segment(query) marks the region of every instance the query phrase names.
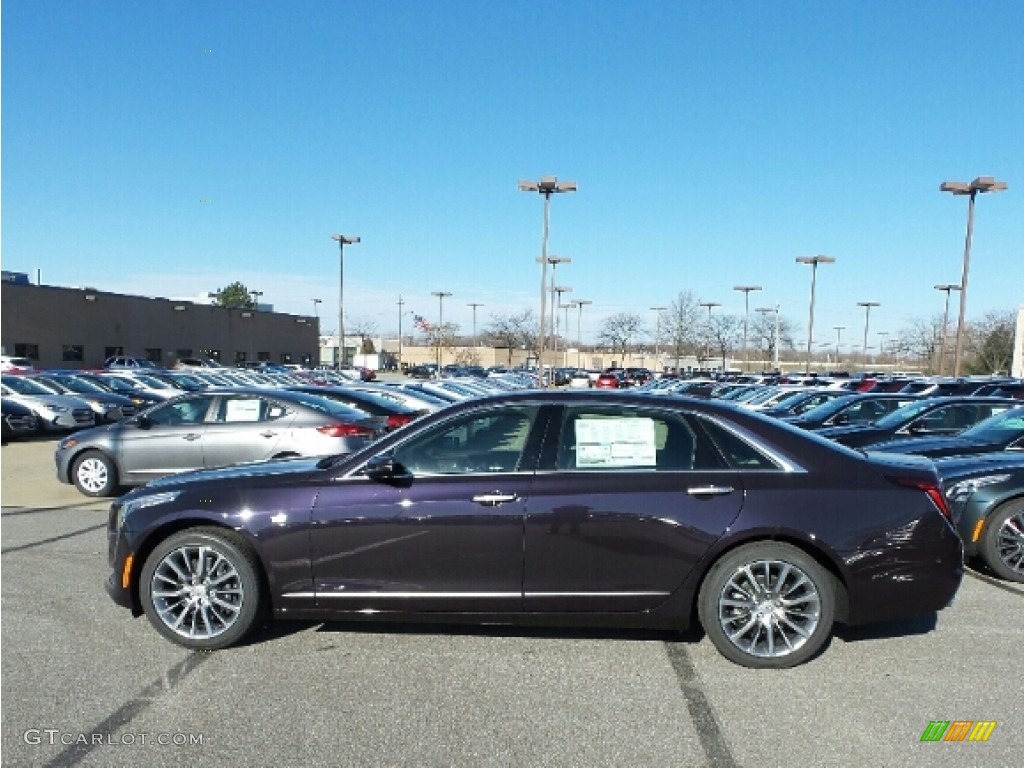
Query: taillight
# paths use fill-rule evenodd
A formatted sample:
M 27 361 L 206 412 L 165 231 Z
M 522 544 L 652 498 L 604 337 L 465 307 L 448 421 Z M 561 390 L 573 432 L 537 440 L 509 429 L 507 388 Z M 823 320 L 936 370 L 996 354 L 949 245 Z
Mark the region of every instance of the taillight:
M 928 480 L 919 478 L 900 476 L 889 476 L 889 480 L 901 486 L 915 488 L 924 492 L 931 500 L 942 515 L 951 521 L 952 515 L 946 500 L 938 484 Z
M 410 415 L 392 414 L 387 417 L 387 430 L 395 429 L 409 423 L 413 420 Z
M 317 431 L 330 437 L 372 437 L 374 433 L 372 429 L 365 427 L 349 424 L 334 424 L 317 427 Z

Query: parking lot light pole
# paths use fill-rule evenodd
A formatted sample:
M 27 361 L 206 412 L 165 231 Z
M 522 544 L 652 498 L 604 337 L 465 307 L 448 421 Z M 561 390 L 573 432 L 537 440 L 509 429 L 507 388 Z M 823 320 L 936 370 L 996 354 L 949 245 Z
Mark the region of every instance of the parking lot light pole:
M 706 345 L 705 359 L 709 366 L 710 371 L 710 349 L 711 341 L 710 336 L 711 330 L 712 310 L 717 307 L 721 307 L 721 303 L 715 302 L 700 302 L 699 306 L 708 308 L 708 333 Z
M 483 303 L 471 302 L 466 305 L 472 308 L 473 316 L 473 332 L 472 334 L 474 347 L 479 346 L 479 342 L 477 336 L 477 308 L 485 305 Z
M 841 336 L 841 332 L 846 328 L 843 326 L 834 326 L 833 329 L 837 332 L 835 351 L 835 362 L 838 368 L 840 356 Z
M 578 350 L 577 359 L 577 368 L 581 368 L 581 352 L 582 348 L 581 325 L 582 312 L 585 305 L 589 305 L 593 303 L 591 300 L 582 300 L 576 299 L 571 302 L 572 306 L 578 307 L 577 332 L 577 346 Z
M 742 285 L 744 286 L 735 286 L 733 290 L 743 292 L 745 297 L 744 327 L 743 330 L 743 369 L 746 373 L 749 369 L 748 354 L 748 333 L 749 311 L 749 294 L 754 291 L 761 291 L 763 287 L 759 286 Z
M 868 343 L 867 345 L 870 313 L 872 307 L 880 307 L 880 302 L 866 301 L 861 302 L 857 302 L 857 305 L 865 308 L 865 319 L 862 354 L 862 368 L 866 370 L 868 361 L 867 357 Z
M 965 320 L 969 266 L 972 238 L 975 201 L 977 194 L 1003 191 L 1007 189 L 1006 182 L 996 180 L 992 177 L 979 177 L 970 182 L 945 181 L 940 186 L 940 191 L 948 192 L 954 195 L 969 195 L 967 226 L 963 258 L 962 277 L 960 284 L 959 313 L 956 335 L 953 376 L 960 376 L 962 364 Z
M 797 257 L 795 262 L 803 264 L 810 264 L 812 268 L 811 288 L 810 292 L 807 355 L 805 373 L 809 375 L 811 370 L 813 339 L 813 330 L 815 303 L 816 283 L 816 273 L 819 264 L 830 264 L 835 262 L 835 258 L 825 255 L 818 255 L 811 257 Z
M 359 243 L 362 239 L 357 236 L 348 236 L 334 233 L 330 238 L 339 243 L 339 289 L 338 328 L 338 354 L 337 363 L 340 368 L 345 362 L 345 352 L 344 341 L 345 337 L 343 305 L 344 271 L 344 246 Z
M 945 299 L 939 358 L 938 375 L 944 375 L 944 366 L 946 354 L 948 329 L 948 323 L 950 296 L 950 291 L 960 291 L 960 286 L 956 284 L 942 284 L 933 286 L 935 290 L 942 291 L 946 294 Z
M 886 338 L 889 334 L 889 332 L 884 331 L 876 333 L 879 337 L 879 351 L 880 357 L 884 358 L 885 352 L 885 348 Z
M 263 295 L 263 291 L 250 290 L 249 293 L 252 297 L 253 305 L 253 309 L 258 311 L 259 307 L 259 298 Z
M 439 298 L 439 316 L 437 332 L 437 360 L 438 374 L 440 374 L 441 362 L 441 335 L 443 332 L 443 298 L 452 296 L 452 292 L 439 291 L 435 291 L 430 294 Z
M 403 308 L 405 303 L 401 294 L 400 294 L 397 302 L 398 310 L 398 353 L 397 360 L 398 370 L 402 371 L 403 347 L 403 341 L 402 337 L 403 327 Z
M 648 308 L 656 313 L 655 347 L 655 355 L 660 365 L 660 343 L 662 320 L 662 312 L 666 311 L 669 308 L 662 306 L 656 306 Z
M 553 295 L 552 300 L 552 309 L 551 314 L 553 327 L 551 336 L 552 342 L 552 353 L 557 352 L 558 347 L 559 331 L 557 320 L 557 310 L 561 307 L 563 294 L 572 292 L 573 288 L 566 286 L 559 286 L 553 285 L 552 288 Z
M 551 195 L 577 191 L 577 183 L 573 181 L 559 182 L 555 176 L 546 176 L 537 181 L 518 181 L 518 190 L 528 192 L 536 192 L 544 196 L 542 239 L 542 253 L 540 259 L 542 265 L 540 289 L 540 310 L 538 344 L 538 364 L 541 375 L 539 384 L 542 388 L 546 386 L 543 374 L 543 356 L 545 344 L 545 333 L 548 255 L 547 253 L 549 229 Z

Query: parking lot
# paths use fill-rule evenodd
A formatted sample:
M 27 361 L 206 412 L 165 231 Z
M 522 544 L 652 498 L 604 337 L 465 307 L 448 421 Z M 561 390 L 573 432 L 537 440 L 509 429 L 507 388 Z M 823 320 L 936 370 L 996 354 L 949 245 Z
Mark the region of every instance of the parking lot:
M 90 501 L 53 479 L 53 439 L 14 442 L 2 448 L 3 765 L 135 765 L 161 763 L 243 765 L 646 766 L 1019 765 L 1024 739 L 1024 706 L 1020 694 L 1020 646 L 1024 631 L 1024 588 L 971 573 L 964 581 L 955 605 L 935 617 L 853 630 L 840 628 L 827 653 L 793 670 L 757 672 L 727 663 L 699 633 L 671 634 L 358 624 L 280 623 L 259 632 L 244 646 L 207 654 L 192 654 L 159 638 L 144 618 L 133 620 L 106 597 L 105 501 Z M 930 721 L 996 721 L 988 742 L 920 742 Z

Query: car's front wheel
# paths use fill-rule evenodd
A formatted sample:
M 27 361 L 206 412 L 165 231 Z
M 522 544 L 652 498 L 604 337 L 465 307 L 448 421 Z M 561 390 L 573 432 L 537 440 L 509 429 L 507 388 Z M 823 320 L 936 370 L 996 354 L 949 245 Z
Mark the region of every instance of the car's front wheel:
M 1018 499 L 1004 504 L 995 510 L 986 522 L 984 531 L 979 547 L 979 554 L 987 566 L 996 574 L 1006 580 L 1024 583 L 1024 499 Z
M 246 542 L 234 532 L 216 528 L 194 528 L 172 535 L 158 545 L 147 558 L 140 575 L 139 592 L 144 612 L 157 631 L 166 638 L 185 647 L 200 650 L 214 650 L 227 647 L 241 640 L 262 621 L 265 598 L 257 559 Z
M 767 541 L 741 546 L 723 556 L 708 572 L 698 597 L 698 614 L 704 630 L 719 652 L 733 662 L 750 668 L 788 668 L 802 663 L 816 654 L 831 635 L 835 608 L 835 588 L 833 577 L 815 560 L 799 548 L 781 542 Z
M 118 477 L 116 467 L 111 459 L 99 451 L 87 451 L 77 458 L 74 462 L 71 473 L 73 482 L 80 492 L 91 497 L 104 497 L 114 495 L 118 488 Z

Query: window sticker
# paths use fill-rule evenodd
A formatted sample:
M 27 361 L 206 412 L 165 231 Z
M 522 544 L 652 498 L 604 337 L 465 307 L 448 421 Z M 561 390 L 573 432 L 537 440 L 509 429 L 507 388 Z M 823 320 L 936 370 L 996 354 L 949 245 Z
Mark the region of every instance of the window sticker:
M 581 418 L 575 422 L 576 464 L 577 468 L 602 467 L 652 467 L 656 466 L 655 428 L 654 421 L 649 418 L 624 417 L 620 418 Z
M 261 401 L 257 399 L 227 400 L 227 404 L 225 419 L 228 422 L 255 422 L 260 420 L 260 407 Z

